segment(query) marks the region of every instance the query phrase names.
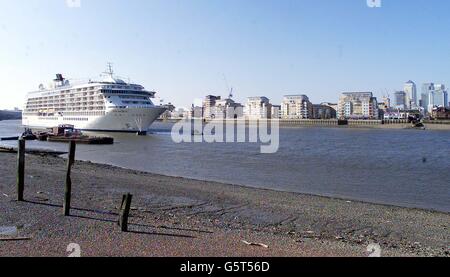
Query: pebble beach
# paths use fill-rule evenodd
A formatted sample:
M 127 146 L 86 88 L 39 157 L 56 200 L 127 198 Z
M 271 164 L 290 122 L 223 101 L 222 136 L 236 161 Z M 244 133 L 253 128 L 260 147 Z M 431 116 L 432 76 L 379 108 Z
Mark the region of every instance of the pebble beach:
M 382 256 L 450 256 L 450 217 L 448 213 L 381 205 L 294 193 L 249 188 L 227 184 L 171 177 L 136 171 L 105 165 L 77 161 L 72 171 L 72 203 L 71 216 L 65 218 L 62 214 L 66 161 L 59 156 L 39 151 L 26 155 L 25 187 L 25 202 L 17 202 L 15 198 L 16 154 L 6 151 L 0 153 L 0 230 L 13 227 L 17 229 L 17 234 L 12 237 L 0 234 L 0 256 L 68 256 L 67 246 L 73 243 L 80 245 L 81 256 L 155 256 L 160 257 L 195 256 L 261 256 L 321 256 L 369 256 L 368 245 L 380 245 Z M 133 199 L 129 224 L 129 232 L 121 232 L 118 223 L 118 209 L 124 193 L 132 193 Z

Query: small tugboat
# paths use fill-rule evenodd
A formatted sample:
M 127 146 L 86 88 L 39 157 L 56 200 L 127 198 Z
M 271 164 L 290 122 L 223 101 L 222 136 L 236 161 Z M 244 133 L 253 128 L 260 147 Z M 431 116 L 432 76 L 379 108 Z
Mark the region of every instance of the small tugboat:
M 413 128 L 421 130 L 426 130 L 426 129 L 425 125 L 421 122 L 415 122 L 417 123 L 413 123 Z
M 21 136 L 22 139 L 27 140 L 36 140 L 37 138 L 33 133 L 31 129 L 25 129 L 24 133 Z
M 98 145 L 103 144 L 113 144 L 115 140 L 111 137 L 94 137 L 83 135 L 80 131 L 75 129 L 73 125 L 61 125 L 52 129 L 52 133 L 40 133 L 40 139 L 44 139 L 46 136 L 46 140 L 50 142 L 67 142 L 74 141 L 78 143 L 87 144 L 94 144 Z
M 415 129 L 424 130 L 426 129 L 424 124 L 423 124 L 419 118 L 411 117 L 410 116 L 409 121 L 412 124 L 412 128 Z
M 49 132 L 40 132 L 35 134 L 37 138 L 37 140 L 42 141 L 47 141 L 47 140 L 49 136 Z

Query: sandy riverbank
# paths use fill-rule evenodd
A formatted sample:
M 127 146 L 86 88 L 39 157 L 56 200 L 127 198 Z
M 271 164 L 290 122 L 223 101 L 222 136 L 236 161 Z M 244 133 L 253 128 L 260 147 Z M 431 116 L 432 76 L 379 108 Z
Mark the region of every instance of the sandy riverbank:
M 67 244 L 77 243 L 81 246 L 82 256 L 367 256 L 366 247 L 371 243 L 379 243 L 385 256 L 449 256 L 450 227 L 450 215 L 445 213 L 378 205 L 305 195 L 247 188 L 225 184 L 162 176 L 83 162 L 77 162 L 73 172 L 73 216 L 61 217 L 65 163 L 63 159 L 49 155 L 27 155 L 25 197 L 29 202 L 19 203 L 15 201 L 15 155 L 10 153 L 0 153 L 0 226 L 19 226 L 20 235 L 31 239 L 23 241 L 0 241 L 0 256 L 67 256 Z M 121 233 L 116 223 L 118 207 L 123 193 L 133 193 L 133 208 L 129 233 Z M 243 241 L 267 244 L 269 248 L 246 245 Z

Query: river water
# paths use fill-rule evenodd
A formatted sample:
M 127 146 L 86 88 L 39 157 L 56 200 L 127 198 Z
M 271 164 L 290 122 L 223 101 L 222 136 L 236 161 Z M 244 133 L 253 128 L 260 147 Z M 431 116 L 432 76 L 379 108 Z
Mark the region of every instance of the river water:
M 244 143 L 182 143 L 178 144 L 173 142 L 171 136 L 171 123 L 154 123 L 148 136 L 140 137 L 130 134 L 106 134 L 115 137 L 115 144 L 103 146 L 79 145 L 77 149 L 77 159 L 107 164 L 154 173 L 235 184 L 253 187 L 311 194 L 377 203 L 437 210 L 450 213 L 450 131 L 374 129 L 328 128 L 280 128 L 280 148 L 276 154 L 260 154 L 260 144 Z M 0 137 L 17 135 L 22 132 L 19 121 L 0 121 Z M 27 147 L 67 151 L 66 143 L 28 142 Z M 3 146 L 16 146 L 17 142 L 0 142 Z

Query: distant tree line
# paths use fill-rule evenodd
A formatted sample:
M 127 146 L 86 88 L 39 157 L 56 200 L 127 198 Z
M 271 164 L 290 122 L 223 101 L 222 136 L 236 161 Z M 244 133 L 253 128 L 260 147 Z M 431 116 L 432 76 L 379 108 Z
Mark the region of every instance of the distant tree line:
M 8 111 L 0 110 L 0 120 L 15 120 L 20 119 L 22 118 L 22 114 L 19 112 L 12 111 Z

